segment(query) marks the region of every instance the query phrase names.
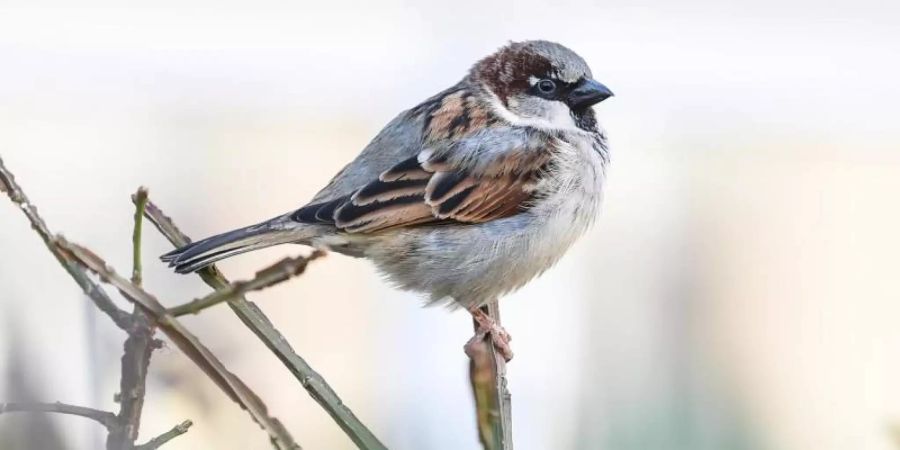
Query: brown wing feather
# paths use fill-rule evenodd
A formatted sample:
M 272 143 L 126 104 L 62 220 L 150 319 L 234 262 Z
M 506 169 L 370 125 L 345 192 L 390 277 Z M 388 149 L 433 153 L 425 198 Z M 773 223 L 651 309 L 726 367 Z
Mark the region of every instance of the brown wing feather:
M 370 233 L 393 228 L 453 221 L 464 223 L 481 223 L 513 215 L 525 208 L 532 197 L 534 185 L 550 161 L 550 153 L 544 152 L 513 151 L 476 171 L 455 168 L 444 158 L 439 157 L 419 159 L 413 158 L 403 161 L 385 172 L 351 196 L 326 203 L 306 206 L 293 215 L 296 220 L 303 222 L 331 223 L 348 233 Z

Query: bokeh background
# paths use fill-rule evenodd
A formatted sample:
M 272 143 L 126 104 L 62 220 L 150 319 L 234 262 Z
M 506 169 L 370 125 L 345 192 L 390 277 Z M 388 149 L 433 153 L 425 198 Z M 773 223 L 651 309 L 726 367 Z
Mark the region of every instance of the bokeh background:
M 195 239 L 254 222 L 302 205 L 395 114 L 457 81 L 474 61 L 510 40 L 541 38 L 559 41 L 579 52 L 618 96 L 596 107 L 613 145 L 605 207 L 597 225 L 553 270 L 502 302 L 505 326 L 514 335 L 515 360 L 508 366 L 517 449 L 704 450 L 897 449 L 892 429 L 900 424 L 900 126 L 900 4 L 891 1 L 711 0 L 613 2 L 459 1 L 436 3 L 391 0 L 378 2 L 155 2 L 151 5 L 0 2 L 0 154 L 55 231 L 89 246 L 126 273 L 130 265 L 131 194 L 139 184 Z M 420 298 L 387 287 L 367 262 L 331 254 L 299 279 L 252 296 L 297 349 L 334 387 L 352 409 L 393 449 L 477 449 L 463 345 L 472 330 L 465 313 L 422 307 Z M 0 401 L 31 398 L 113 409 L 123 335 L 90 305 L 10 203 L 0 200 Z M 166 449 L 267 449 L 267 436 L 175 349 L 170 346 L 154 354 L 141 436 L 150 437 L 189 417 L 196 425 Z M 258 392 L 306 449 L 350 449 L 352 444 L 271 354 L 223 306 L 185 322 Z M 4 415 L 0 417 L 0 448 L 7 449 L 102 448 L 101 428 L 78 417 Z M 208 292 L 196 277 L 175 276 L 151 258 L 170 249 L 158 234 L 147 232 L 145 285 L 170 305 Z M 219 266 L 234 279 L 248 277 L 261 266 L 304 249 L 287 246 L 235 258 Z

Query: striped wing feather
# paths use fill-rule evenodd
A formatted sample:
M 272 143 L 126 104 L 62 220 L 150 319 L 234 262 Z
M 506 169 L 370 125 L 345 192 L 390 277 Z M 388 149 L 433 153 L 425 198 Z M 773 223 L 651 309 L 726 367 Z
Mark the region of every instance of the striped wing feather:
M 352 195 L 326 202 L 305 206 L 292 215 L 296 221 L 311 223 L 329 223 L 347 232 L 356 233 L 369 233 L 394 228 L 453 221 L 463 223 L 480 223 L 510 216 L 522 210 L 533 196 L 535 183 L 549 162 L 549 154 L 541 152 L 512 151 L 477 171 L 456 168 L 446 159 L 414 157 L 403 161 L 384 172 L 375 180 L 359 189 Z

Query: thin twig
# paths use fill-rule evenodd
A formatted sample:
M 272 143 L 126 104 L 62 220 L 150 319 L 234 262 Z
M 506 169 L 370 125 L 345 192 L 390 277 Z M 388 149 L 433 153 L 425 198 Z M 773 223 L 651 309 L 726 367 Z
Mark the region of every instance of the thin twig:
M 128 337 L 124 344 L 124 351 L 121 361 L 120 391 L 118 396 L 121 406 L 117 417 L 122 427 L 108 435 L 107 442 L 107 450 L 131 449 L 138 437 L 146 387 L 146 379 L 152 352 L 161 346 L 161 342 L 154 339 L 155 329 L 152 322 L 139 305 L 133 305 L 132 325 L 128 330 Z M 142 282 L 141 249 L 143 214 L 147 199 L 147 190 L 141 186 L 133 197 L 136 206 L 132 242 L 133 263 L 132 282 L 139 287 Z
M 58 402 L 52 403 L 18 402 L 9 402 L 7 403 L 0 403 L 0 414 L 19 412 L 31 412 L 56 413 L 72 415 L 84 417 L 95 421 L 101 424 L 109 430 L 119 427 L 116 415 L 110 412 Z
M 14 203 L 18 204 L 50 251 L 99 309 L 107 314 L 117 326 L 128 333 L 122 358 L 122 373 L 119 398 L 121 405 L 119 415 L 89 408 L 58 403 L 11 403 L 0 405 L 0 412 L 27 411 L 40 411 L 79 415 L 96 420 L 105 426 L 108 432 L 107 450 L 123 450 L 132 449 L 138 434 L 141 412 L 143 406 L 146 378 L 151 352 L 161 344 L 153 338 L 154 328 L 142 309 L 135 305 L 133 314 L 129 314 L 115 305 L 103 289 L 89 277 L 85 270 L 56 245 L 54 237 L 34 206 L 15 181 L 13 174 L 9 172 L 0 159 L 0 191 L 6 192 Z M 136 284 L 141 284 L 140 244 L 141 240 L 141 225 L 147 193 L 145 189 L 140 189 L 136 197 L 135 228 L 133 238 L 134 264 L 133 279 Z
M 226 288 L 217 290 L 206 296 L 169 309 L 170 314 L 177 317 L 188 314 L 196 314 L 205 309 L 220 303 L 233 300 L 250 292 L 264 289 L 285 281 L 293 277 L 298 276 L 304 272 L 309 262 L 325 255 L 323 251 L 317 250 L 308 256 L 300 256 L 293 258 L 286 258 L 257 272 L 254 278 L 246 281 L 239 281 L 229 284 Z
M 148 199 L 148 190 L 142 185 L 132 197 L 132 200 L 135 206 L 135 210 L 133 218 L 134 223 L 132 239 L 133 251 L 133 259 L 132 282 L 138 286 L 142 286 L 142 260 L 141 253 L 142 229 L 143 217 Z
M 301 357 L 293 349 L 287 341 L 257 306 L 242 296 L 238 296 L 227 304 L 240 319 L 285 365 L 314 399 L 320 404 L 358 447 L 365 450 L 380 450 L 386 448 L 340 399 L 336 393 L 318 373 Z M 190 243 L 190 239 L 177 228 L 170 218 L 150 201 L 147 205 L 146 216 L 169 241 L 178 248 Z M 231 284 L 213 265 L 197 272 L 204 281 L 215 290 L 226 289 Z
M 472 385 L 476 408 L 476 414 L 479 436 L 482 445 L 485 450 L 513 450 L 511 414 L 511 396 L 507 387 L 506 370 L 506 360 L 493 344 L 491 335 L 487 334 L 484 340 L 470 353 L 470 381 Z M 500 315 L 498 303 L 496 299 L 481 308 L 499 327 Z M 474 326 L 478 331 L 478 322 Z
M 135 450 L 155 450 L 174 438 L 186 433 L 193 424 L 191 420 L 187 420 L 177 425 L 170 430 L 152 439 L 146 443 L 135 447 Z
M 246 410 L 263 428 L 268 434 L 277 449 L 299 449 L 299 446 L 278 419 L 269 416 L 266 407 L 258 396 L 253 392 L 235 375 L 226 369 L 222 363 L 191 333 L 175 318 L 166 312 L 165 307 L 153 296 L 116 273 L 114 269 L 97 255 L 85 248 L 67 241 L 60 236 L 53 241 L 61 250 L 99 276 L 103 281 L 115 286 L 126 299 L 141 306 L 163 332 L 228 395 Z
M 67 258 L 53 243 L 53 235 L 39 214 L 36 207 L 31 203 L 21 188 L 15 181 L 13 174 L 9 172 L 0 158 L 0 191 L 5 191 L 11 200 L 18 205 L 30 222 L 33 228 L 41 238 L 49 250 L 99 309 L 108 315 L 119 328 L 126 330 L 130 327 L 130 314 L 119 308 L 99 285 L 92 280 L 80 266 Z

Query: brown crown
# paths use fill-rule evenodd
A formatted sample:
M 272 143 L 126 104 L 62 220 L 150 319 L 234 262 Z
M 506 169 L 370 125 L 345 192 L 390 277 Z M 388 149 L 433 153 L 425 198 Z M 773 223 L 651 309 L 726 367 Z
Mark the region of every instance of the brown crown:
M 541 78 L 550 73 L 552 69 L 552 63 L 545 57 L 538 54 L 523 43 L 513 43 L 482 59 L 472 68 L 471 75 L 475 81 L 484 85 L 492 92 L 506 105 L 509 97 L 513 94 L 526 91 L 530 86 L 528 77 L 533 76 Z

